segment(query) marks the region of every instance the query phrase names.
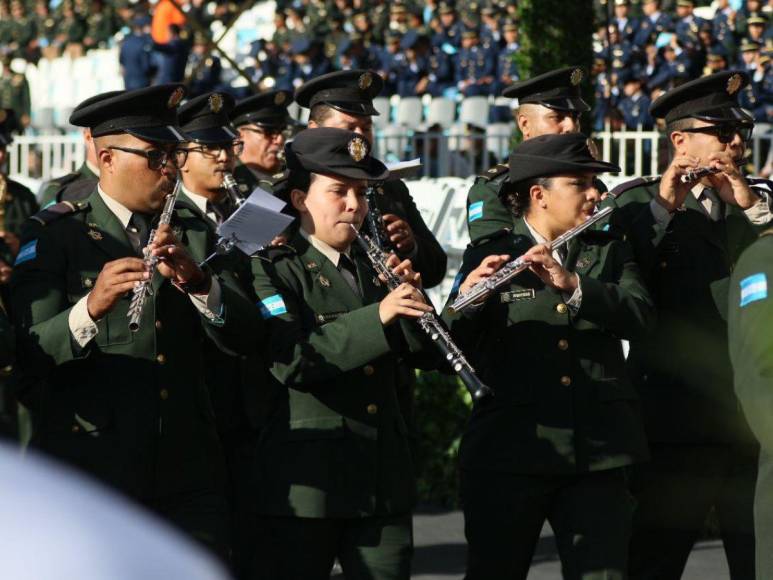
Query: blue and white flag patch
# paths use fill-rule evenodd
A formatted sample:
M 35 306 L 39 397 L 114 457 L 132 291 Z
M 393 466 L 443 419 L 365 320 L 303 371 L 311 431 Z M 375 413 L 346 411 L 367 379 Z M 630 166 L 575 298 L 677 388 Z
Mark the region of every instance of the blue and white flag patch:
M 470 204 L 468 216 L 468 222 L 472 222 L 483 217 L 483 209 L 484 201 L 480 201 Z
M 287 309 L 282 297 L 279 293 L 262 300 L 259 304 L 263 318 L 266 319 L 287 313 Z
M 32 260 L 36 258 L 36 254 L 37 240 L 35 240 L 25 244 L 21 247 L 17 257 L 14 265 L 17 266 L 22 263 Z
M 751 276 L 747 277 L 740 281 L 740 307 L 744 307 L 753 302 L 766 299 L 768 295 L 766 273 L 759 273 Z

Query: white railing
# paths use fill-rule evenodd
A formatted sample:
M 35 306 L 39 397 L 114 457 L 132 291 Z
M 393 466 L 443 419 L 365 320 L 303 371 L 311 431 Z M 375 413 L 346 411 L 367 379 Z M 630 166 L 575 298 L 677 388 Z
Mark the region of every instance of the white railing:
M 80 134 L 74 135 L 17 136 L 8 150 L 9 156 L 9 174 L 14 178 L 19 178 L 26 183 L 30 181 L 44 181 L 74 171 L 83 163 L 85 156 L 83 140 Z

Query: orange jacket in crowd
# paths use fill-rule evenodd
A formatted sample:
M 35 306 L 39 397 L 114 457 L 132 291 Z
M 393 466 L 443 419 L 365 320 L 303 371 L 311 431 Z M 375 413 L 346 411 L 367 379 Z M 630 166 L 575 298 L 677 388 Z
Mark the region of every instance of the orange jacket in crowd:
M 176 24 L 182 27 L 186 22 L 186 18 L 173 4 L 170 0 L 160 0 L 156 6 L 153 15 L 151 29 L 151 35 L 154 42 L 161 44 L 167 44 L 170 40 L 169 25 Z M 176 3 L 182 7 L 186 3 L 180 0 Z

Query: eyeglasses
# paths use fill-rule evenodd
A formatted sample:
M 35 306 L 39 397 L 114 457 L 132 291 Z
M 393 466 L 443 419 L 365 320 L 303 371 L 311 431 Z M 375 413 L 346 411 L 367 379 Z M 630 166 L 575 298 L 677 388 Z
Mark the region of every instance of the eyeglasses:
M 737 133 L 743 142 L 750 141 L 754 126 L 749 124 L 725 123 L 727 124 L 709 125 L 711 126 L 688 128 L 681 131 L 691 133 L 700 133 L 714 135 L 720 143 L 726 144 L 731 142 Z
M 235 141 L 231 143 L 209 144 L 188 148 L 180 148 L 176 149 L 176 154 L 183 156 L 183 161 L 180 165 L 184 165 L 185 161 L 189 153 L 196 152 L 208 158 L 215 159 L 219 157 L 224 151 L 227 156 L 240 156 L 244 149 L 244 141 Z
M 169 151 L 156 149 L 144 150 L 126 147 L 116 146 L 107 146 L 106 149 L 111 150 L 117 150 L 145 157 L 147 161 L 148 168 L 155 171 L 165 167 L 170 160 L 177 167 L 184 165 L 184 158 L 181 163 L 176 151 Z
M 273 140 L 280 136 L 280 135 L 286 139 L 288 138 L 290 132 L 288 128 L 277 128 L 255 127 L 248 127 L 244 126 L 239 129 L 258 134 L 264 137 L 269 140 Z

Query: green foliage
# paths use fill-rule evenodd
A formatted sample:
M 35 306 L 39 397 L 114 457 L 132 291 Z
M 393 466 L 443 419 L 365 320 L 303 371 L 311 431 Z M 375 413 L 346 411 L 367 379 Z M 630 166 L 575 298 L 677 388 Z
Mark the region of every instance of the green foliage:
M 436 372 L 419 372 L 417 376 L 417 383 L 415 393 L 415 414 L 418 437 L 416 448 L 419 473 L 418 482 L 419 501 L 443 507 L 455 507 L 458 502 L 458 452 L 461 439 L 472 405 L 471 397 L 465 388 L 456 377 L 443 375 Z

